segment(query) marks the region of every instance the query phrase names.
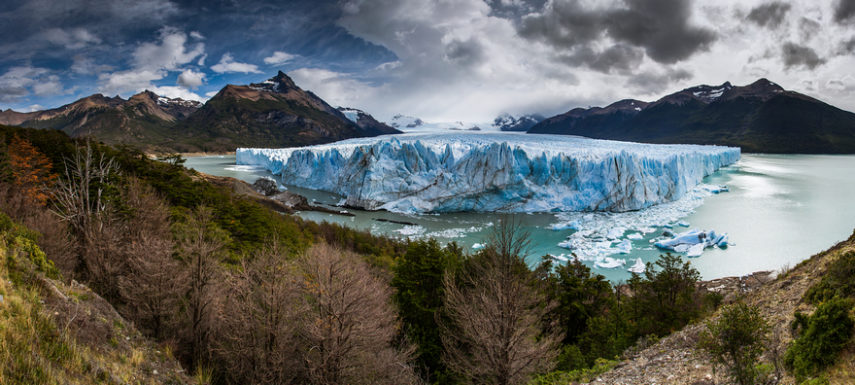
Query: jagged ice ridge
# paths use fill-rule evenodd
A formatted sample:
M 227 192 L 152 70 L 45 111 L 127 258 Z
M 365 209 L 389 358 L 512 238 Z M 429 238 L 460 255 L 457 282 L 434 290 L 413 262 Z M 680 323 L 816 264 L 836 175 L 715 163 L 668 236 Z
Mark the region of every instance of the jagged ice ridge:
M 274 149 L 240 148 L 236 150 L 236 164 L 262 166 L 278 176 L 283 184 L 335 193 L 344 197 L 343 204 L 372 210 L 383 209 L 396 212 L 413 213 L 473 211 L 490 212 L 631 211 L 678 199 L 719 168 L 736 162 L 740 157 L 739 148 L 692 145 L 658 145 L 600 140 L 569 136 L 504 133 L 421 133 L 345 140 L 335 143 L 296 148 Z

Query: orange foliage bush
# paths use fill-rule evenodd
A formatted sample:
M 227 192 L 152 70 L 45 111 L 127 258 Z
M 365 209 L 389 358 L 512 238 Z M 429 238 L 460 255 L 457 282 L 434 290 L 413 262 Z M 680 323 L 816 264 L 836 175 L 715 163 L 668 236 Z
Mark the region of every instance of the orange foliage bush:
M 51 172 L 52 166 L 51 161 L 28 141 L 15 136 L 12 139 L 8 147 L 9 159 L 9 163 L 14 183 L 20 187 L 23 193 L 41 205 L 44 206 L 49 198 L 49 190 L 57 180 L 57 175 Z

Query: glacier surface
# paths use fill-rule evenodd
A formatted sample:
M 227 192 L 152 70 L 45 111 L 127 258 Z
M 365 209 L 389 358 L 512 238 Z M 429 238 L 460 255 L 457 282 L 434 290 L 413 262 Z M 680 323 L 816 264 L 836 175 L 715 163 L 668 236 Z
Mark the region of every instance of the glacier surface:
M 625 212 L 679 199 L 701 182 L 702 178 L 740 159 L 739 148 L 690 145 L 659 145 L 599 140 L 572 136 L 507 133 L 418 133 L 346 140 L 329 144 L 295 148 L 274 149 L 240 148 L 236 150 L 237 165 L 262 166 L 279 177 L 283 184 L 329 192 L 343 196 L 345 205 L 372 210 L 382 209 L 405 213 L 427 213 L 473 211 L 480 212 L 548 212 L 593 211 Z

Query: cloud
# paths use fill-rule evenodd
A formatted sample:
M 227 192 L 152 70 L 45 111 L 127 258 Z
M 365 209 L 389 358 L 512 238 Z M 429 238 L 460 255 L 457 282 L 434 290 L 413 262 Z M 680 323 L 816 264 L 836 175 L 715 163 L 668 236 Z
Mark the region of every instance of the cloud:
M 668 86 L 673 82 L 677 82 L 687 80 L 692 78 L 692 74 L 688 71 L 684 69 L 672 69 L 659 72 L 646 72 L 637 74 L 629 78 L 626 85 L 631 88 L 642 92 L 646 94 L 654 94 L 668 90 Z
M 75 50 L 91 45 L 99 44 L 103 41 L 98 37 L 94 35 L 84 28 L 75 28 L 68 30 L 57 28 L 50 28 L 41 35 L 49 42 L 56 45 L 62 46 L 68 49 Z
M 263 59 L 264 63 L 270 65 L 276 65 L 285 63 L 295 58 L 295 55 L 292 55 L 285 52 L 277 51 L 269 57 Z
M 186 45 L 188 38 L 186 34 L 173 28 L 167 27 L 160 30 L 159 42 L 148 42 L 140 44 L 133 52 L 133 63 L 135 68 L 153 70 L 176 70 L 183 65 L 189 63 L 204 53 L 204 43 L 197 43 L 188 49 Z
M 591 7 L 583 5 L 580 0 L 555 0 L 547 3 L 541 12 L 527 15 L 523 18 L 519 28 L 520 35 L 564 50 L 590 50 L 590 44 L 608 44 L 607 37 L 615 41 L 643 49 L 650 58 L 661 63 L 669 64 L 690 58 L 695 53 L 707 50 L 717 37 L 713 30 L 696 26 L 690 24 L 692 9 L 690 0 L 625 0 L 625 7 Z M 627 62 L 614 62 L 619 66 L 629 66 Z M 634 55 L 624 55 L 627 59 L 634 60 Z
M 778 27 L 783 21 L 786 15 L 791 9 L 791 4 L 776 1 L 764 4 L 753 8 L 747 16 L 747 19 L 755 23 L 760 26 L 772 28 Z
M 34 85 L 39 77 L 49 72 L 48 69 L 28 66 L 11 67 L 9 70 L 0 76 L 0 101 L 5 102 L 15 102 L 24 97 L 30 94 L 29 87 Z
M 354 103 L 358 103 L 363 100 L 376 96 L 378 90 L 367 84 L 351 78 L 349 75 L 329 70 L 314 68 L 301 68 L 288 73 L 301 88 L 308 89 L 324 98 L 329 103 L 333 105 L 352 107 Z
M 236 62 L 230 53 L 225 53 L 221 58 L 219 63 L 210 67 L 214 72 L 221 73 L 262 73 L 258 69 L 256 65 L 245 63 Z
M 82 55 L 78 54 L 73 57 L 73 63 L 70 68 L 73 73 L 87 75 L 94 75 L 103 72 L 113 70 L 113 66 L 102 64 L 103 65 L 96 64 L 92 58 Z
M 855 0 L 838 0 L 834 13 L 834 20 L 840 23 L 851 21 L 855 15 Z
M 191 69 L 186 69 L 178 76 L 177 80 L 177 84 L 182 87 L 186 89 L 193 89 L 198 87 L 202 85 L 206 75 L 201 72 L 195 72 Z
M 173 86 L 155 86 L 146 88 L 151 91 L 160 96 L 165 96 L 171 98 L 180 98 L 186 100 L 193 100 L 202 102 L 206 99 L 191 91 L 190 91 L 183 87 Z
M 71 93 L 72 89 L 65 89 L 60 81 L 59 75 L 50 75 L 49 76 L 43 77 L 38 81 L 33 84 L 32 89 L 34 94 L 38 96 L 53 96 Z
M 132 69 L 128 70 L 102 74 L 98 76 L 99 89 L 103 93 L 110 95 L 121 94 L 131 92 L 139 92 L 146 89 L 154 88 L 152 81 L 162 80 L 165 76 L 164 71 L 145 69 L 141 70 L 137 69 Z
M 819 57 L 815 51 L 811 47 L 804 46 L 791 42 L 787 42 L 782 46 L 783 58 L 785 67 L 788 68 L 802 66 L 811 69 L 813 69 L 825 63 L 825 59 Z

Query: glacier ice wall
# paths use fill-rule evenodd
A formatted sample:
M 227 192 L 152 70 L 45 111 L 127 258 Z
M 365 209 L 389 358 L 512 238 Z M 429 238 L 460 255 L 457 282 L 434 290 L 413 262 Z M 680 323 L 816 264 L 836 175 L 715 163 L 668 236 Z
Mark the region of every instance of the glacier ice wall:
M 741 157 L 739 148 L 689 145 L 658 145 L 598 140 L 571 136 L 504 133 L 410 134 L 345 140 L 331 144 L 281 149 L 240 148 L 236 150 L 236 164 L 262 166 L 279 176 L 283 184 L 335 193 L 345 197 L 345 204 L 372 210 L 380 209 L 409 213 L 476 211 L 488 212 L 625 211 L 642 209 L 659 203 L 676 200 L 720 167 L 736 162 Z

